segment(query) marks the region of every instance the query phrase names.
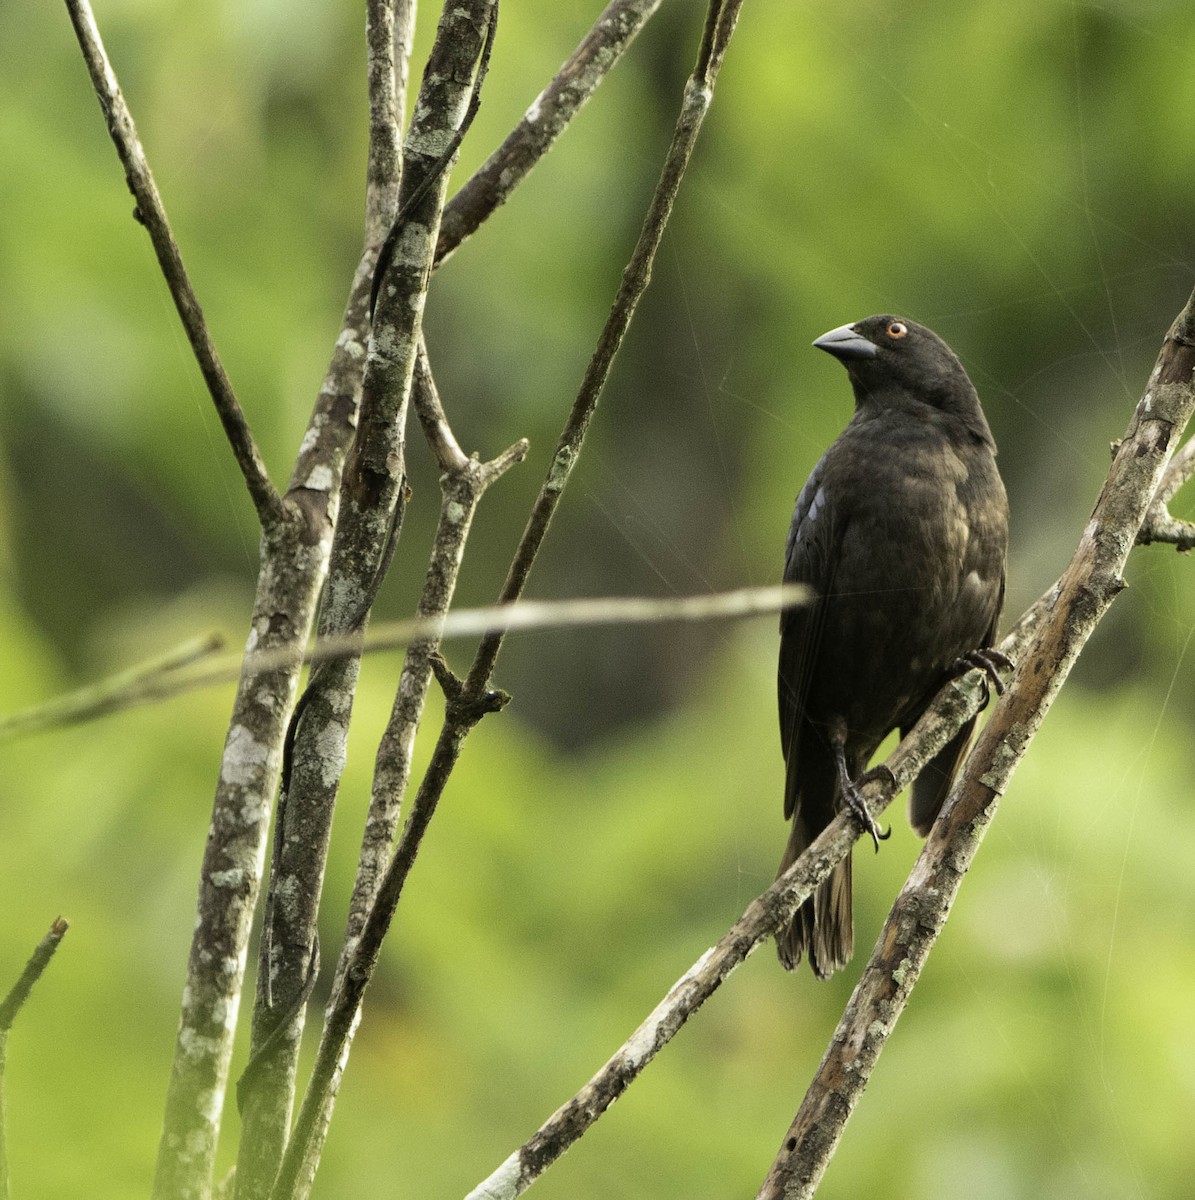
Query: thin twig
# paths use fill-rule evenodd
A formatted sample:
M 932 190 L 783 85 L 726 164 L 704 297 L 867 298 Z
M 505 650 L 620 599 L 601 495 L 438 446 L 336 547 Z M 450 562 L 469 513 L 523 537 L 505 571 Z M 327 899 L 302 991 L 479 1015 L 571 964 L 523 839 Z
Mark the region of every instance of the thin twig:
M 1019 662 L 1013 682 L 999 700 L 891 912 L 870 959 L 760 1192 L 757 1200 L 791 1200 L 812 1197 L 889 1036 L 902 1013 L 1003 793 L 1090 634 L 1124 585 L 1123 570 L 1170 456 L 1195 407 L 1195 292 L 1165 338 L 1147 386 L 1068 569 L 1061 578 L 1054 599 Z
M 0 720 L 0 739 L 32 734 L 88 721 L 130 707 L 130 696 L 138 695 L 138 690 L 156 679 L 166 678 L 217 654 L 225 648 L 224 636 L 214 632 L 199 638 L 189 640 L 157 657 L 138 664 L 96 683 Z
M 615 358 L 633 318 L 638 302 L 650 281 L 654 260 L 690 157 L 713 96 L 713 90 L 725 45 L 714 34 L 728 9 L 736 13 L 743 0 L 712 0 L 695 70 L 687 82 L 674 134 L 636 246 L 622 276 L 621 283 L 520 541 L 500 595 L 500 603 L 512 602 L 520 597 L 572 471 Z M 465 684 L 469 691 L 479 693 L 486 688 L 500 652 L 504 636 L 499 631 L 484 638 Z
M 612 0 L 569 58 L 535 100 L 501 145 L 455 194 L 445 207 L 435 257 L 436 266 L 448 258 L 508 197 L 546 153 L 596 89 L 660 5 L 661 0 Z
M 421 332 L 416 363 L 413 391 L 414 406 L 427 442 L 442 472 L 458 472 L 464 470 L 469 460 L 462 450 L 446 418 L 428 360 L 425 342 Z
M 5 1079 L 8 1037 L 16 1016 L 27 1000 L 33 987 L 41 976 L 70 926 L 64 918 L 58 916 L 38 945 L 17 981 L 0 1004 L 0 1200 L 8 1200 L 10 1193 L 9 1169 L 7 1156 Z
M 500 632 L 518 633 L 618 625 L 633 625 L 748 618 L 774 613 L 785 607 L 803 602 L 809 595 L 802 585 L 778 585 L 683 597 L 614 597 L 552 601 L 530 601 L 456 610 L 443 617 L 411 619 L 374 625 L 366 633 L 323 638 L 304 654 L 298 656 L 291 646 L 253 652 L 248 661 L 255 671 L 273 671 L 290 662 L 316 664 L 347 656 L 403 649 L 419 638 L 464 639 Z M 103 715 L 235 680 L 245 664 L 242 658 L 228 655 L 205 664 L 198 669 L 145 676 L 117 691 L 110 679 L 53 701 L 61 710 L 79 709 L 70 719 L 80 721 L 102 715 L 90 706 L 93 691 L 108 693 Z M 45 705 L 0 719 L 0 741 L 29 731 Z
M 32 989 L 48 965 L 69 927 L 68 921 L 59 916 L 54 921 L 49 930 L 39 943 L 26 965 L 21 975 L 0 1004 L 0 1034 L 8 1034 L 18 1013 L 28 999 Z
M 1169 504 L 1181 488 L 1195 476 L 1195 437 L 1192 437 L 1176 452 L 1167 467 L 1154 498 L 1155 503 Z
M 111 136 L 124 167 L 127 184 L 136 204 L 134 216 L 147 230 L 163 274 L 199 366 L 263 527 L 279 524 L 283 516 L 282 501 L 271 482 L 243 412 L 212 341 L 201 308 L 182 261 L 138 134 L 101 40 L 89 0 L 66 0 L 67 7 Z
M 1138 545 L 1169 544 L 1174 546 L 1178 552 L 1183 553 L 1195 548 L 1195 522 L 1174 518 L 1164 505 L 1155 505 L 1150 511 L 1137 536 Z

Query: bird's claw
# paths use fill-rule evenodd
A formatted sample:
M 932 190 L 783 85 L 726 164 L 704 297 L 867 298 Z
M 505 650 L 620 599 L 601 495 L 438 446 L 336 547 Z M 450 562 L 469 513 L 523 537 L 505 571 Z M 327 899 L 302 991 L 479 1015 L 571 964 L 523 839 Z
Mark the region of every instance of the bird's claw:
M 1012 670 L 1015 664 L 1011 658 L 994 648 L 988 647 L 970 651 L 960 656 L 953 665 L 952 674 L 961 675 L 973 669 L 981 671 L 984 677 L 985 683 L 989 682 L 998 696 L 1002 696 L 1006 688 L 999 674 L 999 670 Z
M 892 830 L 883 831 L 870 812 L 858 783 L 848 780 L 848 786 L 844 786 L 842 790 L 845 803 L 864 831 L 872 837 L 876 852 L 878 853 L 880 841 L 889 839 Z M 887 767 L 878 767 L 875 772 L 868 772 L 866 776 L 861 777 L 861 782 L 877 772 L 884 771 L 891 775 Z

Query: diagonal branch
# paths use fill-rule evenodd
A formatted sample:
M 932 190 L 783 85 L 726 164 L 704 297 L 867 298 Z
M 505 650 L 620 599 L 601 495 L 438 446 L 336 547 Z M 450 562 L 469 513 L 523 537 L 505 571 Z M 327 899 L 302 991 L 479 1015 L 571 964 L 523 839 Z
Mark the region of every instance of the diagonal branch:
M 1008 783 L 1092 631 L 1124 586 L 1123 571 L 1170 457 L 1195 408 L 1195 292 L 1167 334 L 1149 380 L 1073 558 L 1018 665 L 1013 682 L 997 704 L 891 912 L 870 959 L 761 1190 L 757 1200 L 812 1198 L 850 1116 L 910 995 Z
M 846 812 L 839 814 L 779 879 L 754 900 L 716 945 L 704 953 L 672 987 L 656 1007 L 598 1072 L 465 1199 L 490 1200 L 497 1195 L 510 1200 L 521 1194 L 604 1114 L 719 986 L 761 944 L 789 922 L 799 906 L 851 850 L 861 833 L 857 822 Z M 986 694 L 977 674 L 971 673 L 948 685 L 884 764 L 863 788 L 870 811 L 877 816 L 915 779 L 922 769 L 981 708 Z M 1039 624 L 1053 595 L 1053 588 L 1024 614 L 1001 644 L 1000 651 L 1016 659 Z
M 263 527 L 276 526 L 282 519 L 282 502 L 269 477 L 244 415 L 209 334 L 200 305 L 187 274 L 135 126 L 102 43 L 89 0 L 66 0 L 67 7 L 111 136 L 125 170 L 126 181 L 136 203 L 134 216 L 146 229 L 187 336 Z
M 503 203 L 552 146 L 658 8 L 662 0 L 612 0 L 590 30 L 501 145 L 467 181 L 445 206 L 435 257 L 436 266 L 448 258 Z
M 35 949 L 17 981 L 0 1003 L 0 1036 L 7 1035 L 11 1029 L 16 1017 L 28 998 L 33 988 L 43 973 L 69 928 L 69 923 L 61 916 L 54 920 L 49 930 Z

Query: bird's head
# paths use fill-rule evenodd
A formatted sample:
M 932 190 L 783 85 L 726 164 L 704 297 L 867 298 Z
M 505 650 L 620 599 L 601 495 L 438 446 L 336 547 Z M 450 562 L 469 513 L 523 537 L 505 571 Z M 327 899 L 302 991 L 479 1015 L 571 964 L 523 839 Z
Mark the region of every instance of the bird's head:
M 814 341 L 813 345 L 840 360 L 852 381 L 858 406 L 904 407 L 926 405 L 959 418 L 981 438 L 990 443 L 992 439 L 974 387 L 957 356 L 939 336 L 927 327 L 902 317 L 884 313 L 831 330 Z

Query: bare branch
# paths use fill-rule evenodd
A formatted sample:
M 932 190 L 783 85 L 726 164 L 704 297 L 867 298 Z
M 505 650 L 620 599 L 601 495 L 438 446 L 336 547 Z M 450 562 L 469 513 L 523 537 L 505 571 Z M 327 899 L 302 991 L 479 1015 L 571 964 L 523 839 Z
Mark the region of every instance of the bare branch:
M 457 192 L 445 207 L 435 257 L 436 266 L 449 257 L 509 196 L 556 141 L 660 5 L 661 0 L 613 0 L 503 143 Z
M 5 718 L 0 718 L 0 740 L 80 723 L 119 711 L 141 702 L 138 698 L 146 684 L 171 675 L 219 653 L 226 646 L 223 634 L 211 633 L 202 637 L 190 640 L 160 656 L 134 666 L 92 685 Z
M 405 460 L 406 420 L 423 312 L 449 171 L 464 129 L 476 110 L 487 48 L 493 40 L 496 0 L 466 0 L 443 8 L 405 142 L 397 215 L 380 252 L 371 292 L 376 299 L 357 432 L 345 465 L 341 502 L 319 622 L 320 635 L 351 636 L 364 628 L 400 531 L 407 495 Z M 316 1164 L 305 1157 L 312 1145 L 306 1103 L 290 1145 L 286 1144 L 289 1109 L 316 943 L 316 926 L 332 818 L 345 756 L 359 660 L 356 653 L 332 659 L 312 675 L 293 737 L 293 769 L 284 781 L 262 943 L 259 991 L 255 1007 L 251 1048 L 257 1082 L 246 1094 L 246 1115 L 260 1108 L 269 1134 L 254 1137 L 272 1160 L 282 1155 L 271 1195 L 306 1195 Z
M 346 449 L 360 422 L 376 429 L 378 386 L 365 390 L 371 356 L 365 351 L 370 331 L 371 283 L 376 274 L 378 254 L 399 207 L 402 170 L 401 132 L 414 24 L 414 0 L 366 0 L 366 38 L 369 105 L 369 148 L 366 182 L 365 245 L 351 289 L 342 331 L 292 478 L 292 496 L 306 496 L 311 483 L 335 480 L 325 512 L 335 522 Z M 237 1200 L 256 1200 L 269 1194 L 288 1133 L 293 1103 L 295 1071 L 305 1003 L 317 971 L 318 951 L 313 914 L 319 900 L 322 872 L 321 837 L 317 820 L 310 848 L 315 864 L 311 889 L 284 906 L 277 903 L 278 880 L 308 867 L 303 847 L 294 846 L 303 862 L 297 867 L 283 851 L 291 780 L 284 777 L 279 800 L 275 851 L 262 934 L 257 996 L 252 1019 L 251 1059 L 237 1091 L 242 1120 L 235 1186 Z M 355 570 L 376 534 L 378 521 L 352 521 L 361 510 L 349 503 L 350 536 L 334 539 L 321 566 L 329 563 L 330 591 L 342 586 L 346 561 Z M 399 468 L 377 491 L 383 542 L 393 543 L 401 518 L 403 420 L 383 434 Z M 328 701 L 356 683 L 356 660 L 350 656 L 331 665 L 319 690 L 306 693 L 314 715 L 326 717 Z M 326 594 L 320 628 L 342 631 L 356 625 Z M 305 798 L 318 810 L 325 801 L 329 815 L 336 784 L 329 795 L 323 790 L 314 799 L 300 787 L 296 818 L 303 820 Z M 293 747 L 295 713 L 286 730 L 282 762 L 288 767 L 285 747 Z M 374 591 L 384 573 L 384 564 L 371 567 Z M 347 739 L 347 710 L 341 744 Z
M 111 136 L 125 171 L 126 181 L 136 203 L 134 216 L 146 228 L 175 305 L 263 527 L 278 524 L 282 519 L 282 501 L 270 480 L 246 419 L 212 341 L 201 308 L 182 261 L 134 123 L 102 43 L 89 0 L 66 0 L 67 7 Z
M 368 300 L 376 253 L 395 212 L 398 189 L 398 141 L 403 99 L 395 81 L 405 80 L 412 0 L 367 0 L 367 50 L 370 68 L 370 139 L 367 171 L 364 248 L 350 288 L 341 330 L 299 451 L 286 497 L 288 520 L 262 538 L 262 562 L 252 614 L 249 648 L 276 655 L 272 667 L 261 673 L 247 659 L 241 667 L 203 859 L 196 919 L 155 1176 L 154 1195 L 159 1200 L 199 1200 L 209 1194 L 234 1035 L 245 970 L 248 942 L 260 884 L 266 837 L 301 665 L 300 647 L 307 642 L 327 567 L 346 451 L 357 424 L 369 327 Z M 391 8 L 407 20 L 391 39 Z
M 656 253 L 697 138 L 712 98 L 723 45 L 711 32 L 729 9 L 736 14 L 743 0 L 712 0 L 697 64 L 686 86 L 674 134 L 636 246 L 622 276 L 621 283 L 519 544 L 500 595 L 500 602 L 509 603 L 520 597 L 579 454 L 591 420 L 616 355 L 629 327 L 638 303 L 649 282 Z M 465 685 L 473 693 L 485 690 L 500 652 L 503 635 L 495 632 L 484 638 Z
M 449 425 L 431 372 L 425 343 L 421 333 L 416 364 L 413 394 L 416 412 L 429 446 L 442 472 L 458 472 L 464 470 L 469 460 L 462 450 Z
M 1155 544 L 1172 544 L 1180 552 L 1185 552 L 1195 548 L 1195 522 L 1174 518 L 1166 506 L 1155 503 L 1138 533 L 1137 542 L 1142 545 Z
M 764 941 L 789 922 L 799 906 L 851 850 L 861 832 L 851 815 L 841 812 L 783 875 L 750 904 L 731 929 L 678 980 L 652 1012 L 598 1072 L 465 1200 L 512 1199 L 523 1192 L 600 1118 L 729 975 Z M 884 764 L 888 772 L 879 772 L 862 787 L 870 811 L 878 816 L 913 781 L 923 768 L 982 707 L 986 694 L 977 671 L 950 683 Z M 1024 614 L 1000 645 L 1001 652 L 1016 659 L 1037 627 L 1055 594 L 1053 588 Z
M 1169 504 L 1184 484 L 1190 481 L 1195 474 L 1195 438 L 1191 438 L 1174 455 L 1167 467 L 1154 498 L 1155 503 Z
M 286 1159 L 310 1153 L 306 1147 L 317 1139 L 325 1098 L 333 1091 L 359 1018 L 361 1003 L 406 880 L 466 736 L 484 715 L 501 707 L 506 698 L 488 685 L 503 639 L 502 633 L 484 637 L 465 682 L 449 696 L 445 721 L 395 851 L 356 941 L 340 973 L 326 1012 L 324 1029 L 312 1075 Z M 686 86 L 675 132 L 637 244 L 622 277 L 622 282 L 509 571 L 500 600 L 510 603 L 520 596 L 577 457 L 612 364 L 651 275 L 652 264 L 713 93 L 713 86 L 741 0 L 712 0 L 696 67 Z M 275 1195 L 290 1196 L 286 1163 Z M 299 1165 L 289 1168 L 290 1178 L 298 1177 Z M 315 1163 L 309 1162 L 304 1168 L 309 1179 Z
M 748 618 L 773 613 L 785 607 L 803 602 L 809 594 L 802 585 L 793 584 L 734 590 L 730 592 L 671 598 L 617 597 L 553 601 L 529 601 L 453 611 L 442 618 L 417 618 L 375 625 L 365 633 L 324 638 L 303 656 L 296 656 L 293 647 L 255 651 L 251 657 L 253 668 L 272 671 L 297 657 L 302 663 L 319 663 L 351 655 L 403 649 L 419 638 L 459 639 L 500 632 L 529 632 L 626 624 L 648 624 Z M 244 662 L 238 657 L 228 655 L 189 672 L 147 674 L 117 691 L 110 679 L 54 701 L 64 710 L 78 709 L 71 719 L 81 721 L 103 714 L 88 709 L 93 691 L 111 692 L 101 713 L 105 714 L 235 680 Z M 45 705 L 0 719 L 0 741 L 30 730 Z M 493 462 L 504 468 L 516 460 L 522 444 L 518 443 Z
M 1171 328 L 1079 545 L 1048 609 L 1020 660 L 1013 682 L 997 704 L 888 919 L 816 1075 L 758 1195 L 758 1200 L 788 1200 L 813 1196 L 849 1118 L 908 999 L 1008 783 L 1092 631 L 1123 586 L 1123 570 L 1170 456 L 1195 408 L 1195 292 Z
M 390 717 L 377 750 L 370 805 L 349 910 L 345 940 L 337 963 L 333 992 L 347 970 L 390 859 L 402 803 L 410 777 L 413 750 L 433 669 L 440 664 L 439 647 L 474 514 L 487 488 L 526 455 L 527 444 L 524 439 L 487 464 L 463 457 L 458 468 L 445 470 L 441 478 L 442 501 L 439 521 L 417 615 L 427 630 L 409 642 Z M 314 1113 L 306 1153 L 308 1178 L 322 1151 L 356 1024 L 352 1025 L 330 1076 L 313 1078 L 299 1123 L 303 1129 L 306 1113 Z M 433 445 L 454 445 L 428 370 L 422 383 L 416 381 L 416 406 L 422 391 L 425 418 L 434 416 Z
M 0 1200 L 8 1200 L 10 1192 L 6 1134 L 6 1115 L 5 1079 L 8 1036 L 17 1015 L 60 944 L 69 926 L 65 919 L 58 917 L 38 945 L 19 978 L 0 1004 Z

